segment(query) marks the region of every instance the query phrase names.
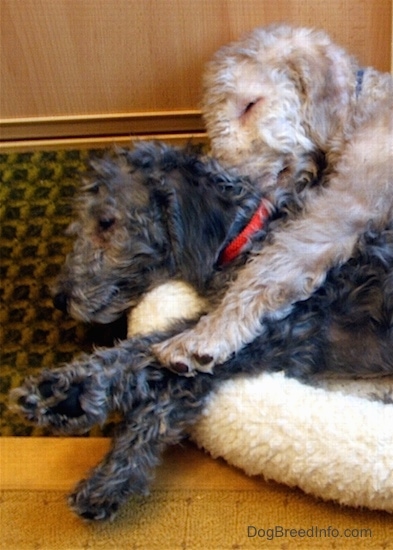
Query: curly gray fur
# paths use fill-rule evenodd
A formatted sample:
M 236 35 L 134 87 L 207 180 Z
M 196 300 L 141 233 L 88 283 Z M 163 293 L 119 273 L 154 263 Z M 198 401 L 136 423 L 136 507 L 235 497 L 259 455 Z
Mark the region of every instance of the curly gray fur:
M 393 226 L 375 229 L 371 227 L 362 237 L 350 262 L 331 270 L 324 285 L 307 300 L 298 303 L 285 319 L 268 321 L 262 334 L 216 370 L 214 376 L 202 373 L 195 377 L 185 378 L 161 368 L 151 351 L 151 346 L 193 325 L 197 320 L 179 321 L 170 331 L 124 341 L 113 348 L 98 350 L 63 367 L 44 371 L 12 392 L 14 407 L 31 421 L 66 434 L 84 432 L 97 423 L 103 423 L 110 412 L 119 411 L 123 419 L 107 456 L 75 489 L 69 501 L 76 513 L 85 518 L 97 520 L 111 518 L 132 493 L 147 491 L 163 450 L 186 436 L 191 425 L 197 421 L 209 395 L 226 378 L 268 370 L 285 370 L 288 375 L 308 380 L 314 375 L 328 372 L 361 375 L 393 373 L 392 345 L 393 341 Z M 162 144 L 142 143 L 130 152 L 122 150 L 92 162 L 94 172 L 88 177 L 78 202 L 78 218 L 71 228 L 77 238 L 54 290 L 54 302 L 59 308 L 84 321 L 110 322 L 139 302 L 146 292 L 167 280 L 180 279 L 191 283 L 213 308 L 243 265 L 263 244 L 277 224 L 296 214 L 302 203 L 302 184 L 296 196 L 277 190 L 269 227 L 257 233 L 241 256 L 228 266 L 221 266 L 219 260 L 222 249 L 249 220 L 261 199 L 261 194 L 249 180 L 223 168 L 215 161 L 189 149 L 172 148 Z M 306 185 L 317 185 L 312 178 Z

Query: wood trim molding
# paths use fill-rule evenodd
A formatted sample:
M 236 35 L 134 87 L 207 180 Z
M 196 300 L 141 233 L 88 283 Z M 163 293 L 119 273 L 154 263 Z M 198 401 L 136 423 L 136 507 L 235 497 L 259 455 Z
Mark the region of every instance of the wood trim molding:
M 41 150 L 86 149 L 112 147 L 116 145 L 122 147 L 130 147 L 133 142 L 143 140 L 164 141 L 174 145 L 184 145 L 191 142 L 196 143 L 207 143 L 208 139 L 207 134 L 203 132 L 195 132 L 191 133 L 183 133 L 143 134 L 131 136 L 127 135 L 123 136 L 115 135 L 84 138 L 65 138 L 22 140 L 6 141 L 0 142 L 0 151 L 5 154 L 18 152 L 18 153 Z
M 0 143 L 24 140 L 70 139 L 81 138 L 96 138 L 106 136 L 134 136 L 154 134 L 193 133 L 204 133 L 204 127 L 200 110 L 182 110 L 178 111 L 167 111 L 94 115 L 18 118 L 10 118 L 0 119 Z

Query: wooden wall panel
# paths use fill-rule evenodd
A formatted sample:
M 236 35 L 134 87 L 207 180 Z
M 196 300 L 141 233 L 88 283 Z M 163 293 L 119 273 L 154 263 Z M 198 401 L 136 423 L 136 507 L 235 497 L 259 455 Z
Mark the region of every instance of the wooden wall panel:
M 46 124 L 48 117 L 54 122 L 64 124 L 69 119 L 89 125 L 103 114 L 112 119 L 130 120 L 130 128 L 134 115 L 147 115 L 147 129 L 150 114 L 163 115 L 169 130 L 173 130 L 170 114 L 181 110 L 190 116 L 183 129 L 190 131 L 195 123 L 200 97 L 201 74 L 204 63 L 218 47 L 254 27 L 274 21 L 285 21 L 296 24 L 317 26 L 325 29 L 340 43 L 357 55 L 364 64 L 371 64 L 382 70 L 390 70 L 392 23 L 392 0 L 114 0 L 0 0 L 1 40 L 1 67 L 0 116 L 8 121 L 2 132 L 20 139 L 24 134 L 41 136 L 39 128 L 46 133 L 57 124 Z

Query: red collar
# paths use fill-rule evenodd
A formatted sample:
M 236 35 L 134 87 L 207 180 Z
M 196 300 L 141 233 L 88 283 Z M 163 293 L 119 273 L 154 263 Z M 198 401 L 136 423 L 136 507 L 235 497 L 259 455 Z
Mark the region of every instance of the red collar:
M 220 255 L 219 264 L 224 265 L 234 260 L 243 250 L 245 246 L 253 236 L 257 232 L 263 229 L 267 220 L 270 216 L 269 206 L 270 206 L 269 201 L 263 199 L 259 207 L 243 230 L 227 245 Z

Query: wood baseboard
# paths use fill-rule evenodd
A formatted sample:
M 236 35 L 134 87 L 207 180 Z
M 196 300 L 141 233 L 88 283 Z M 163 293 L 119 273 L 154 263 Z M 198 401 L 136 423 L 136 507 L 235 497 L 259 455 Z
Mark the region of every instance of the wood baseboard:
M 151 112 L 72 116 L 45 117 L 4 119 L 0 120 L 0 146 L 2 150 L 34 148 L 63 147 L 76 147 L 94 144 L 104 145 L 108 143 L 128 143 L 132 140 L 149 138 L 178 140 L 190 139 L 195 137 L 202 139 L 206 136 L 200 111 L 193 110 L 183 111 Z
M 106 147 L 110 147 L 116 145 L 126 147 L 130 146 L 133 142 L 143 140 L 155 140 L 164 141 L 174 145 L 181 145 L 189 142 L 200 143 L 206 143 L 208 140 L 206 133 L 202 132 L 200 133 L 186 133 L 172 134 L 168 133 L 156 134 L 143 134 L 136 136 L 129 135 L 125 136 L 112 135 L 97 137 L 58 138 L 14 140 L 0 142 L 0 151 L 4 153 L 23 152 L 27 151 L 48 150 L 83 149 L 89 149 Z

